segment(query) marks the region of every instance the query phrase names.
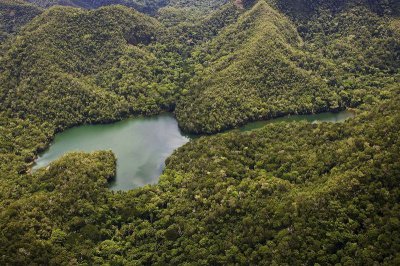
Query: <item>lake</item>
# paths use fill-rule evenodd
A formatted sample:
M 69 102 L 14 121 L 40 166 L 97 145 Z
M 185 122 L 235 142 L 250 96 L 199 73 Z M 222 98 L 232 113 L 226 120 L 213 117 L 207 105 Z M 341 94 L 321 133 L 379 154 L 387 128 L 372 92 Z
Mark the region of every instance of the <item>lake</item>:
M 98 150 L 112 150 L 117 158 L 117 176 L 110 184 L 110 188 L 114 190 L 128 190 L 133 188 L 156 183 L 164 167 L 164 161 L 176 149 L 188 142 L 189 138 L 182 134 L 174 117 L 168 113 L 153 117 L 145 117 L 133 118 L 110 124 L 98 125 L 85 125 L 72 128 L 56 135 L 52 143 L 48 149 L 37 158 L 33 170 L 46 166 L 51 162 L 68 152 L 75 151 L 81 151 L 90 152 Z
M 176 120 L 172 114 L 164 114 L 152 117 L 146 117 L 132 118 L 111 124 L 99 125 L 85 125 L 72 128 L 56 135 L 50 146 L 44 153 L 40 154 L 34 165 L 33 170 L 46 166 L 63 155 L 68 152 L 77 151 L 91 152 L 98 150 L 112 150 L 117 158 L 117 176 L 110 184 L 111 190 L 127 190 L 149 184 L 154 184 L 158 182 L 158 179 L 164 168 L 166 158 L 170 156 L 174 150 L 180 147 L 189 141 L 190 137 L 182 133 L 179 128 Z M 252 122 L 240 128 L 241 131 L 248 131 L 263 127 L 267 124 L 272 123 L 286 121 L 297 121 L 306 120 L 310 122 L 340 122 L 355 115 L 349 111 L 343 111 L 336 113 L 325 113 L 313 115 L 295 115 L 264 121 Z

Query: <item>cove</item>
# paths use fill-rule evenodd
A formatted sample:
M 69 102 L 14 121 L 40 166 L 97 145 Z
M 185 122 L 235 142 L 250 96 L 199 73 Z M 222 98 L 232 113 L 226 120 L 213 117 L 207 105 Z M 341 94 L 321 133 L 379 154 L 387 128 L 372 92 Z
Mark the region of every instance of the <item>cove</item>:
M 164 167 L 165 160 L 174 150 L 188 142 L 189 138 L 182 134 L 174 117 L 170 114 L 164 114 L 152 117 L 146 117 L 132 118 L 111 124 L 89 125 L 85 125 L 72 128 L 56 135 L 53 141 L 49 147 L 44 153 L 40 154 L 34 165 L 33 170 L 46 166 L 63 155 L 68 152 L 77 151 L 92 152 L 98 150 L 112 150 L 117 158 L 117 176 L 110 184 L 111 190 L 128 190 L 133 188 L 156 183 Z
M 191 137 L 183 134 L 180 130 L 177 122 L 172 114 L 164 114 L 152 117 L 146 117 L 132 118 L 111 124 L 99 125 L 85 125 L 72 128 L 56 135 L 52 143 L 46 151 L 40 154 L 33 167 L 33 170 L 46 166 L 63 155 L 68 152 L 77 151 L 91 152 L 98 150 L 112 150 L 117 158 L 117 176 L 110 184 L 111 190 L 127 190 L 146 185 L 158 183 L 158 179 L 164 168 L 166 159 L 171 155 L 173 151 L 190 141 Z M 299 121 L 305 120 L 311 122 L 340 122 L 355 115 L 349 111 L 343 111 L 336 113 L 324 113 L 312 115 L 293 115 L 265 121 L 251 122 L 236 130 L 245 131 L 249 131 L 260 128 L 269 123 Z

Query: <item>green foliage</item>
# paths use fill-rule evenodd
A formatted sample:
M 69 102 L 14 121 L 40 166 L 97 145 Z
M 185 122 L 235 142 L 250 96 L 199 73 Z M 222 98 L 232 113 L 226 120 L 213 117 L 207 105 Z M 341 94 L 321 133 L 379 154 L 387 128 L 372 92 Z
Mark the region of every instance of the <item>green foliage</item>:
M 0 66 L 0 265 L 7 265 L 232 265 L 398 265 L 400 261 L 400 191 L 399 187 L 400 163 L 399 24 L 389 0 L 384 11 L 365 5 L 343 5 L 342 1 L 272 1 L 268 4 L 262 0 L 252 6 L 252 1 L 230 3 L 210 12 L 227 1 L 204 1 L 193 6 L 193 1 L 171 1 L 170 6 L 160 10 L 157 20 L 122 6 L 105 7 L 94 10 L 84 10 L 68 7 L 51 7 L 22 28 L 36 13 L 21 11 L 17 21 L 0 15 L 2 25 L 8 25 L 7 34 L 17 34 L 2 44 Z M 254 120 L 294 113 L 305 113 L 340 109 L 349 106 L 357 107 L 355 118 L 339 124 L 277 123 L 246 133 L 237 131 L 196 138 L 177 150 L 167 159 L 166 168 L 158 184 L 123 192 L 111 192 L 106 183 L 115 176 L 116 157 L 109 151 L 67 154 L 46 168 L 31 173 L 32 162 L 38 152 L 46 148 L 56 132 L 77 124 L 115 121 L 131 115 L 175 111 L 182 128 L 195 132 L 215 132 Z
M 234 23 L 242 12 L 232 4 L 227 4 L 210 14 L 197 9 L 181 8 L 177 8 L 173 7 L 165 8 L 159 11 L 158 18 L 168 29 L 168 36 L 173 38 L 175 42 L 177 40 L 186 46 L 179 48 L 184 50 L 209 40 L 219 34 L 221 30 L 228 25 Z
M 2 265 L 8 262 L 25 265 L 34 263 L 39 264 L 64 264 L 69 261 L 76 261 L 74 251 L 86 258 L 90 256 L 94 247 L 93 241 L 97 242 L 106 237 L 109 231 L 99 228 L 98 224 L 106 222 L 109 209 L 106 204 L 107 180 L 115 175 L 115 167 L 116 161 L 111 152 L 97 152 L 89 155 L 85 155 L 77 153 L 67 155 L 60 160 L 30 176 L 24 176 L 30 180 L 29 193 L 8 205 L 7 210 L 1 212 L 1 260 Z M 8 254 L 14 254 L 11 258 Z
M 392 19 L 383 19 L 377 15 L 362 7 L 358 7 L 333 15 L 328 12 L 324 12 L 319 15 L 305 24 L 299 26 L 299 30 L 304 38 L 310 51 L 314 53 L 320 52 L 323 56 L 332 60 L 347 72 L 354 73 L 371 74 L 382 71 L 394 73 L 398 71 L 400 59 L 400 34 L 390 27 Z
M 1 90 L 2 110 L 11 110 L 15 116 L 23 117 L 27 114 L 32 114 L 46 121 L 50 121 L 62 128 L 84 122 L 104 122 L 120 119 L 130 113 L 142 113 L 146 114 L 157 113 L 171 105 L 171 99 L 167 96 L 175 93 L 176 87 L 172 84 L 163 85 L 163 80 L 157 77 L 163 74 L 163 64 L 149 51 L 148 47 L 161 27 L 156 20 L 121 6 L 116 6 L 89 11 L 63 7 L 51 8 L 29 25 L 23 31 L 10 46 L 1 60 L 2 74 L 0 78 L 2 85 Z
M 7 38 L 11 35 L 19 31 L 21 27 L 27 23 L 42 12 L 41 9 L 27 3 L 23 1 L 15 0 L 5 0 L 0 2 L 0 44 Z
M 108 151 L 88 155 L 77 153 L 68 155 L 32 175 L 22 175 L 30 183 L 24 194 L 2 207 L 1 228 L 2 264 L 26 264 L 31 261 L 40 264 L 56 264 L 68 261 L 91 264 L 183 264 L 187 263 L 218 264 L 306 264 L 383 264 L 394 265 L 399 249 L 399 198 L 398 177 L 400 172 L 399 155 L 400 140 L 398 135 L 400 120 L 398 86 L 387 89 L 389 99 L 381 99 L 376 107 L 368 107 L 355 118 L 340 124 L 281 123 L 268 125 L 261 129 L 245 133 L 235 131 L 210 137 L 201 137 L 180 148 L 167 160 L 167 167 L 158 184 L 125 192 L 112 193 L 106 187 L 106 179 L 115 174 L 115 159 Z
M 393 82 L 393 76 L 398 73 L 400 58 L 400 35 L 392 25 L 398 20 L 387 17 L 380 17 L 363 7 L 347 9 L 333 15 L 328 12 L 322 13 L 305 23 L 292 23 L 288 18 L 277 12 L 262 0 L 255 5 L 237 20 L 223 28 L 216 37 L 205 43 L 195 47 L 192 52 L 195 75 L 186 85 L 189 92 L 177 102 L 176 115 L 183 129 L 197 133 L 213 133 L 251 121 L 291 114 L 300 114 L 342 109 L 346 107 L 354 107 L 367 100 L 388 83 Z
M 258 120 L 290 113 L 298 114 L 338 109 L 342 107 L 339 97 L 324 82 L 318 74 L 299 67 L 299 63 L 307 60 L 307 55 L 300 50 L 302 42 L 292 24 L 284 17 L 274 10 L 265 1 L 260 1 L 250 10 L 241 16 L 237 22 L 227 27 L 215 38 L 196 49 L 193 53 L 199 63 L 196 67 L 196 77 L 189 83 L 190 93 L 178 102 L 176 113 L 179 121 L 184 129 L 196 133 L 202 132 L 211 133 L 230 127 L 240 125 L 250 120 Z

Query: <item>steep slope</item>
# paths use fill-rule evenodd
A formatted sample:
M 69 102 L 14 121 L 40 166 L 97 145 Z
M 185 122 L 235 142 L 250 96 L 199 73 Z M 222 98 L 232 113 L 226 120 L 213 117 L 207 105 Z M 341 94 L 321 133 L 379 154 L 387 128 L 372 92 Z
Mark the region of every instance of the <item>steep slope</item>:
M 275 0 L 276 6 L 294 20 L 308 50 L 315 54 L 331 60 L 347 73 L 338 73 L 337 76 L 352 73 L 367 75 L 382 71 L 393 74 L 398 71 L 400 58 L 400 37 L 398 29 L 394 26 L 400 14 L 400 3 L 396 1 L 365 0 L 337 1 L 327 1 L 323 0 L 305 1 L 300 0 L 296 1 Z
M 197 63 L 195 77 L 185 87 L 190 91 L 178 102 L 176 114 L 183 129 L 193 132 L 215 132 L 242 124 L 247 121 L 279 116 L 285 114 L 315 112 L 340 109 L 346 106 L 355 106 L 371 100 L 387 84 L 392 82 L 400 67 L 400 36 L 396 26 L 398 22 L 392 7 L 391 16 L 377 14 L 372 4 L 349 4 L 335 6 L 323 1 L 314 13 L 295 13 L 298 17 L 292 16 L 290 21 L 263 1 L 259 1 L 256 5 L 242 15 L 236 23 L 227 27 L 215 38 L 195 50 L 192 54 Z M 286 24 L 282 28 L 278 28 L 280 23 Z
M 172 42 L 178 43 L 179 49 L 181 54 L 186 55 L 183 51 L 190 52 L 198 45 L 209 40 L 217 35 L 226 27 L 236 22 L 239 17 L 243 12 L 243 10 L 239 9 L 233 3 L 229 3 L 210 13 L 205 13 L 201 11 L 185 8 L 176 8 L 172 7 L 164 8 L 159 11 L 157 18 L 167 29 L 170 40 Z
M 174 87 L 158 85 L 164 77 L 162 63 L 147 48 L 161 28 L 157 21 L 133 10 L 120 6 L 113 6 L 90 11 L 86 11 L 68 7 L 56 7 L 48 10 L 29 24 L 13 43 L 0 62 L 1 74 L 1 84 L 0 98 L 2 102 L 1 110 L 11 111 L 14 116 L 24 117 L 28 114 L 62 127 L 84 122 L 108 121 L 120 118 L 128 113 L 154 113 L 169 107 Z
M 176 113 L 178 119 L 183 129 L 193 132 L 202 132 L 211 133 L 230 127 L 242 124 L 247 121 L 278 116 L 290 113 L 306 113 L 341 108 L 342 104 L 339 97 L 324 82 L 315 71 L 300 67 L 300 63 L 314 60 L 301 51 L 302 41 L 297 33 L 296 29 L 289 20 L 270 7 L 265 1 L 260 1 L 239 18 L 238 22 L 225 28 L 219 35 L 193 52 L 194 57 L 202 64 L 197 66 L 196 76 L 189 85 L 188 95 L 184 97 L 178 102 Z
M 393 82 L 399 82 L 400 58 L 400 33 L 397 26 L 398 20 L 393 12 L 386 12 L 392 15 L 379 15 L 371 5 L 361 4 L 359 5 L 350 5 L 339 10 L 333 10 L 326 8 L 320 8 L 318 12 L 305 20 L 297 22 L 298 30 L 304 41 L 304 48 L 315 56 L 329 63 L 321 73 L 329 83 L 339 89 L 342 99 L 347 105 L 356 106 L 362 103 L 369 103 L 384 91 L 386 84 Z
M 354 7 L 335 13 L 330 12 L 326 10 L 313 17 L 307 22 L 299 25 L 299 31 L 305 41 L 306 46 L 312 53 L 316 54 L 320 53 L 324 57 L 333 61 L 347 72 L 363 74 L 373 74 L 377 72 L 383 71 L 387 73 L 395 73 L 398 69 L 400 65 L 400 34 L 391 25 L 396 19 L 388 16 L 384 17 L 377 15 L 365 6 Z
M 20 28 L 42 12 L 41 9 L 33 5 L 27 4 L 26 2 L 18 0 L 5 0 L 0 2 L 0 44 L 11 34 L 18 32 Z
M 7 50 L 0 63 L 0 265 L 365 265 L 400 265 L 400 137 L 400 101 L 398 48 L 400 23 L 397 18 L 379 15 L 364 6 L 317 12 L 301 22 L 292 17 L 293 22 L 261 0 L 250 11 L 227 8 L 210 15 L 204 24 L 190 25 L 195 19 L 188 18 L 190 30 L 174 33 L 166 30 L 155 20 L 124 7 L 109 7 L 91 11 L 63 7 L 51 8 L 28 24 L 12 41 L 6 42 Z M 179 149 L 168 159 L 160 183 L 126 192 L 112 192 L 107 189 L 107 179 L 115 175 L 116 158 L 110 152 L 72 153 L 33 174 L 28 171 L 36 152 L 44 149 L 54 135 L 54 130 L 85 122 L 107 122 L 134 113 L 149 114 L 172 109 L 184 84 L 189 84 L 178 104 L 176 112 L 184 127 L 192 131 L 213 132 L 252 119 L 280 115 L 286 112 L 306 112 L 355 104 L 359 105 L 356 117 L 339 124 L 278 123 L 247 133 L 237 131 L 197 138 Z M 188 82 L 193 68 L 196 75 Z

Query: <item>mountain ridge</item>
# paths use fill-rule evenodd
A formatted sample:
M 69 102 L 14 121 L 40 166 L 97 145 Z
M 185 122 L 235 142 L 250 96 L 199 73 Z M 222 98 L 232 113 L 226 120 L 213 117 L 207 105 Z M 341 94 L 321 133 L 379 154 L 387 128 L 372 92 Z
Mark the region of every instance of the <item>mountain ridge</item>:
M 394 1 L 365 1 L 368 5 L 342 6 L 343 1 L 313 0 L 309 1 L 261 0 L 218 6 L 225 1 L 199 2 L 191 9 L 192 1 L 176 1 L 178 7 L 161 8 L 159 13 L 149 16 L 124 6 L 110 6 L 90 10 L 59 6 L 46 9 L 33 18 L 21 13 L 21 24 L 12 22 L 0 51 L 0 265 L 357 265 L 400 265 L 400 157 L 400 94 L 400 40 L 399 21 L 395 14 L 371 7 Z M 165 162 L 166 166 L 157 184 L 116 192 L 110 190 L 107 182 L 115 176 L 118 158 L 110 151 L 68 153 L 45 168 L 30 172 L 36 155 L 47 148 L 56 133 L 76 125 L 114 122 L 128 117 L 174 111 L 184 130 L 201 133 L 215 133 L 250 121 L 289 114 L 339 110 L 351 106 L 356 116 L 341 123 L 279 122 L 248 132 L 234 130 L 218 134 L 197 136 L 174 152 Z
M 302 46 L 302 41 L 298 34 L 294 25 L 276 12 L 265 1 L 260 1 L 251 9 L 243 14 L 236 24 L 229 27 L 219 36 L 207 43 L 204 49 L 212 50 L 208 53 L 218 57 L 214 62 L 206 59 L 204 71 L 205 78 L 198 74 L 199 81 L 195 81 L 197 87 L 205 87 L 204 91 L 194 89 L 193 99 L 198 102 L 192 103 L 192 100 L 182 99 L 176 110 L 178 119 L 185 130 L 210 133 L 234 126 L 240 125 L 246 121 L 275 116 L 287 113 L 299 113 L 312 112 L 309 106 L 303 110 L 296 110 L 297 106 L 290 110 L 277 110 L 268 110 L 268 103 L 276 94 L 278 98 L 287 93 L 293 93 L 288 86 L 284 88 L 278 82 L 285 80 L 286 84 L 291 84 L 297 89 L 301 89 L 297 86 L 307 86 L 313 82 L 312 74 L 298 67 L 292 58 L 304 56 L 299 48 Z M 222 104 L 230 102 L 229 108 L 216 106 L 201 106 L 201 102 L 214 104 L 219 100 L 204 100 L 200 98 L 203 92 L 206 98 L 207 93 L 218 93 L 219 90 L 224 100 L 218 102 Z M 223 88 L 214 87 L 208 81 L 212 77 L 206 75 L 212 75 L 216 85 L 227 85 Z M 326 105 L 320 106 L 307 102 L 316 110 L 329 109 Z M 185 109 L 187 105 L 204 110 L 207 114 L 202 113 L 198 110 Z M 229 73 L 241 73 L 240 77 L 245 79 L 235 81 L 235 77 Z M 270 84 L 257 84 L 257 80 L 269 80 Z M 242 99 L 243 106 L 239 101 L 229 99 L 230 96 Z M 217 112 L 230 110 L 228 113 L 213 115 L 213 111 Z M 187 126 L 185 121 L 197 122 L 197 125 Z M 203 120 L 207 115 L 214 116 L 208 120 Z M 244 68 L 251 65 L 253 69 L 249 71 Z M 323 85 L 322 81 L 316 81 L 321 88 Z M 217 55 L 220 49 L 226 54 Z M 248 103 L 244 103 L 249 97 L 253 97 Z M 279 70 L 271 69 L 267 66 L 273 66 Z M 234 43 L 235 47 L 229 47 L 230 43 Z M 233 82 L 237 83 L 229 85 L 228 80 Z M 254 110 L 258 108 L 265 109 L 260 111 Z M 299 81 L 302 79 L 308 79 L 308 81 Z M 201 85 L 203 79 L 206 85 Z M 226 42 L 228 48 L 223 47 Z M 231 89 L 235 92 L 229 94 Z M 250 74 L 246 77 L 245 72 Z M 236 110 L 235 104 L 239 105 Z M 264 58 L 264 62 L 259 60 Z M 282 64 L 281 69 L 278 64 Z M 201 128 L 209 126 L 210 128 Z M 239 43 L 243 40 L 243 44 Z

